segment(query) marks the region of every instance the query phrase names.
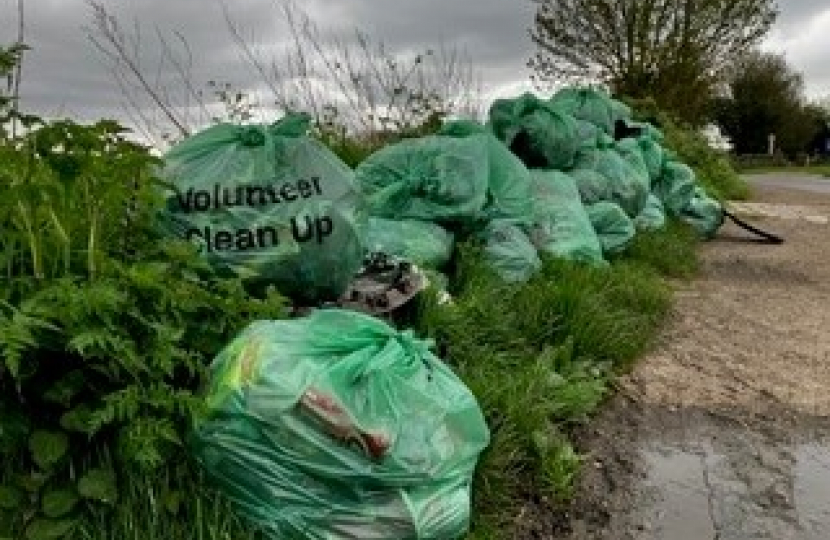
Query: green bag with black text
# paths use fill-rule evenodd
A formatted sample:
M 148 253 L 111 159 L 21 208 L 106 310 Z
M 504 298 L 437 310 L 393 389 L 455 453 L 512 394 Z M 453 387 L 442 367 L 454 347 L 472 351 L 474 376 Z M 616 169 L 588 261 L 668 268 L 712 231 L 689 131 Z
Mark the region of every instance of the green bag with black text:
M 162 178 L 167 182 L 166 203 L 160 222 L 167 234 L 195 242 L 207 260 L 220 272 L 241 277 L 249 282 L 275 286 L 283 293 L 300 300 L 313 301 L 336 298 L 343 293 L 362 263 L 363 250 L 361 241 L 362 199 L 351 170 L 323 144 L 307 136 L 310 116 L 291 113 L 272 125 L 242 126 L 223 123 L 206 129 L 174 146 L 163 158 Z

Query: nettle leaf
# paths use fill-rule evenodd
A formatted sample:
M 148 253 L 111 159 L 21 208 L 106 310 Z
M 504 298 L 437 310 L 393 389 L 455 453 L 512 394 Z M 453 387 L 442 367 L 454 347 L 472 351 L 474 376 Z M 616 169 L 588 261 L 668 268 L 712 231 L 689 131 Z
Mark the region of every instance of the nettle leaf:
M 15 477 L 15 481 L 18 486 L 30 493 L 37 493 L 46 483 L 51 476 L 47 473 L 39 471 L 32 471 L 22 474 L 20 474 Z
M 53 519 L 35 518 L 26 529 L 25 536 L 27 540 L 56 540 L 66 537 L 76 525 L 79 521 L 72 519 L 53 520 Z
M 0 486 L 0 509 L 13 510 L 18 509 L 22 504 L 24 500 L 24 493 L 17 488 L 12 486 Z
M 112 504 L 116 502 L 117 498 L 117 489 L 115 473 L 111 470 L 105 469 L 93 469 L 86 473 L 81 479 L 78 484 L 78 491 L 82 497 L 107 504 Z
M 67 454 L 69 443 L 67 435 L 63 433 L 42 430 L 38 430 L 29 438 L 29 448 L 33 459 L 38 466 L 43 470 L 49 469 L 58 462 Z
M 68 408 L 72 399 L 83 389 L 85 382 L 84 373 L 80 370 L 73 370 L 50 387 L 45 393 L 43 397 L 47 401 L 61 405 Z
M 44 494 L 41 501 L 41 507 L 44 515 L 50 518 L 58 518 L 63 517 L 71 512 L 79 501 L 79 496 L 72 490 L 63 489 L 50 491 Z
M 91 407 L 85 404 L 81 404 L 63 414 L 60 419 L 60 424 L 63 429 L 72 432 L 78 432 L 88 434 L 94 434 L 95 430 L 91 423 L 93 412 Z

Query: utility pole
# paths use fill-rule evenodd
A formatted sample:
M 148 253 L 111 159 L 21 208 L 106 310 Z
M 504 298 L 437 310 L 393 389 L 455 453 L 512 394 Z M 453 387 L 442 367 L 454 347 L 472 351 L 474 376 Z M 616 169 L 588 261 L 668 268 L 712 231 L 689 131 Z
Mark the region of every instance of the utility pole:
M 22 75 L 22 67 L 25 23 L 24 14 L 24 0 L 17 0 L 18 16 L 18 33 L 17 38 L 18 56 L 15 68 L 12 93 L 11 109 L 12 113 L 12 120 L 11 133 L 13 139 L 17 134 L 19 105 L 21 79 Z

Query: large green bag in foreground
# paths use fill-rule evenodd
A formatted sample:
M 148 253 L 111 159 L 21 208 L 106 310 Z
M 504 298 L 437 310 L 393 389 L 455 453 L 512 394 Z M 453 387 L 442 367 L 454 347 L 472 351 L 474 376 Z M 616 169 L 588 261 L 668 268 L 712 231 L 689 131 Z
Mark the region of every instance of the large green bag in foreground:
M 350 540 L 451 540 L 464 535 L 469 525 L 472 475 L 480 453 L 489 443 L 489 432 L 474 396 L 442 361 L 429 352 L 430 344 L 366 315 L 340 310 L 320 310 L 304 319 L 254 322 L 235 339 L 213 361 L 205 416 L 198 421 L 191 445 L 200 465 L 245 516 L 254 521 L 273 539 Z
M 304 300 L 334 299 L 343 292 L 361 265 L 363 256 L 360 234 L 361 198 L 350 169 L 322 144 L 306 135 L 309 125 L 308 115 L 290 115 L 271 126 L 241 126 L 222 124 L 206 129 L 175 146 L 165 155 L 162 175 L 170 184 L 160 222 L 167 233 L 196 243 L 207 260 L 220 271 L 239 276 L 253 282 L 276 285 L 282 293 Z

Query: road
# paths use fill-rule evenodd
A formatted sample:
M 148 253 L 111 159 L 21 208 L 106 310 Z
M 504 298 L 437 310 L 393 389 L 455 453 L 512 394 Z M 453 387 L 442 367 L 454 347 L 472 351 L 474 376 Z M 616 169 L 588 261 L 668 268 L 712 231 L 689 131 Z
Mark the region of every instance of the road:
M 766 174 L 748 175 L 745 177 L 754 185 L 763 188 L 788 189 L 830 195 L 830 178 L 814 175 L 808 175 L 781 173 L 764 173 Z
M 570 532 L 556 538 L 574 540 L 823 540 L 830 538 L 830 283 L 830 181 L 821 178 L 766 175 L 750 178 L 762 213 L 746 219 L 787 239 L 780 247 L 751 242 L 746 233 L 728 224 L 715 239 L 702 247 L 702 274 L 690 283 L 677 283 L 676 304 L 658 345 L 619 384 L 620 391 L 580 438 L 581 449 L 588 453 L 575 504 L 570 511 Z

